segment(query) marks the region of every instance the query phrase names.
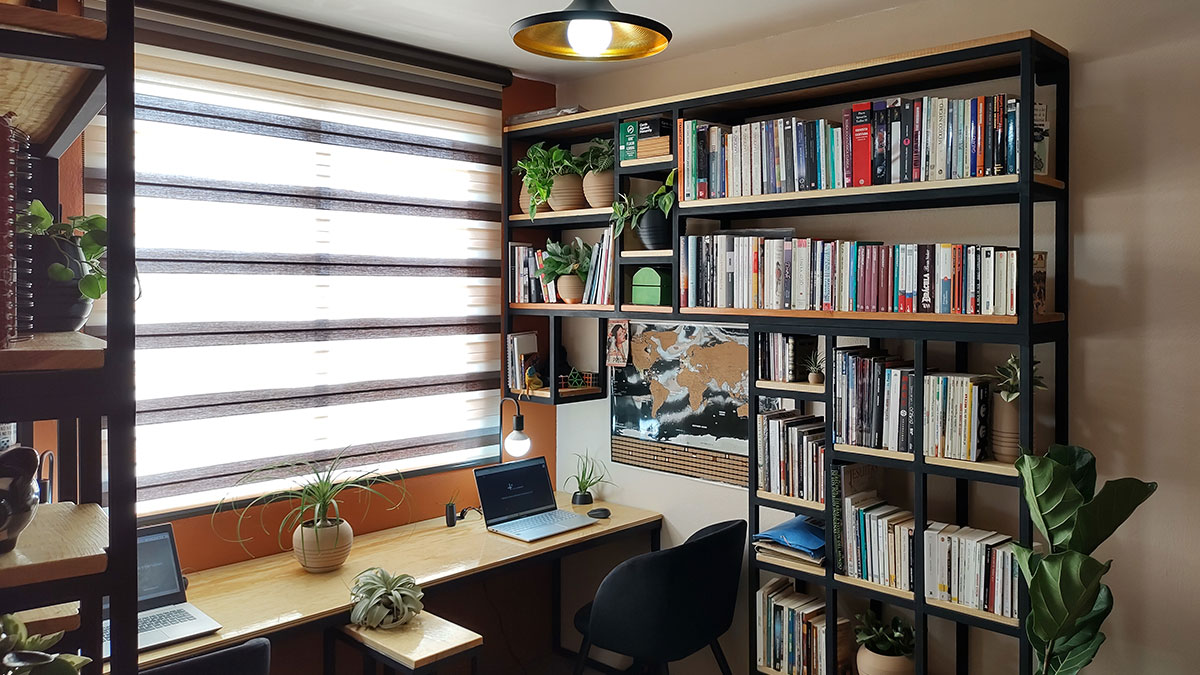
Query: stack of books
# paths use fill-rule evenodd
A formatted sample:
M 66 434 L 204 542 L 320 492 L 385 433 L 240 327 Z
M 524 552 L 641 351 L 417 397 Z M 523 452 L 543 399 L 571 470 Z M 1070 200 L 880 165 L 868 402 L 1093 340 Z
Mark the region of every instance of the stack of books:
M 834 362 L 829 366 L 833 378 L 834 400 L 834 430 L 836 443 L 901 452 L 913 452 L 914 433 L 911 424 L 915 411 L 915 373 L 912 363 L 890 355 L 885 351 L 858 346 L 834 348 Z
M 670 156 L 672 146 L 671 139 L 671 121 L 662 115 L 638 120 L 625 120 L 620 123 L 619 159 L 623 160 L 644 159 Z
M 808 375 L 803 366 L 805 361 L 818 347 L 818 342 L 815 336 L 799 335 L 789 335 L 778 333 L 759 333 L 757 337 L 758 345 L 758 379 L 779 382 L 792 382 L 805 381 Z
M 824 562 L 825 536 L 824 527 L 803 516 L 798 516 L 764 532 L 752 535 L 752 547 L 759 558 L 768 562 L 822 566 Z
M 991 531 L 932 522 L 924 531 L 926 597 L 992 613 L 1002 617 L 1015 618 L 1017 609 L 1016 595 L 1019 587 L 1019 567 L 1014 556 L 1011 536 Z
M 770 493 L 824 503 L 825 497 L 825 417 L 792 410 L 776 410 L 757 416 L 759 488 Z
M 872 489 L 844 497 L 843 509 L 846 517 L 842 545 L 846 563 L 846 575 L 879 585 L 907 591 L 912 590 L 911 565 L 914 534 L 917 530 L 912 512 L 887 503 Z
M 798 592 L 792 586 L 790 580 L 775 578 L 759 589 L 756 596 L 757 666 L 790 675 L 827 673 L 825 600 Z M 854 640 L 849 619 L 840 617 L 837 621 L 837 673 L 849 667 Z
M 991 375 L 982 375 L 950 373 L 925 375 L 924 390 L 925 413 L 923 422 L 924 434 L 923 454 L 928 457 L 938 457 L 970 461 L 981 460 L 990 443 Z
M 528 389 L 526 369 L 536 361 L 538 352 L 536 332 L 528 331 L 517 333 L 511 333 L 506 336 L 506 380 L 509 390 L 523 390 Z

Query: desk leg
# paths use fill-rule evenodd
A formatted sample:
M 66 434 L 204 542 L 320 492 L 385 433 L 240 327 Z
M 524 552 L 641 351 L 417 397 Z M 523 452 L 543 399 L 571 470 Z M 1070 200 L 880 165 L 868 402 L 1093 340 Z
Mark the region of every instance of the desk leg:
M 324 675 L 335 675 L 336 670 L 335 663 L 335 656 L 336 644 L 334 632 L 335 628 L 328 628 L 323 631 L 323 671 Z
M 562 571 L 562 565 L 561 558 L 555 557 L 552 562 L 552 580 L 551 585 L 552 599 L 552 626 L 551 635 L 553 652 L 557 652 L 563 649 L 561 642 L 562 637 L 561 633 Z
M 651 552 L 659 551 L 661 548 L 661 525 L 655 528 L 650 531 L 650 548 Z

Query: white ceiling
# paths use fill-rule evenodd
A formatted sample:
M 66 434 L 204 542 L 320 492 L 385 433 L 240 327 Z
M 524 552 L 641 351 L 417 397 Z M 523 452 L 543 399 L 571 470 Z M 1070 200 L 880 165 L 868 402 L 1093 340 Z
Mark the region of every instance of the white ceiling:
M 570 0 L 229 0 L 235 4 L 505 66 L 522 76 L 557 82 L 626 66 L 630 62 L 605 64 L 559 61 L 529 54 L 514 46 L 507 32 L 511 24 L 524 16 L 566 8 Z M 618 10 L 651 17 L 669 26 L 674 36 L 667 50 L 653 59 L 670 59 L 718 47 L 892 8 L 917 0 L 612 0 Z

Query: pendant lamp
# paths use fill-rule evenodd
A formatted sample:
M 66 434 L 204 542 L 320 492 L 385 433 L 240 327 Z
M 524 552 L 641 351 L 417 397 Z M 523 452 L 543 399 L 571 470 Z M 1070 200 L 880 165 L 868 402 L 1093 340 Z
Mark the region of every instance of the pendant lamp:
M 620 12 L 607 0 L 573 0 L 565 10 L 530 16 L 514 23 L 510 29 L 510 35 L 517 46 L 531 53 L 558 59 L 586 61 L 609 61 L 630 60 L 651 56 L 665 50 L 672 36 L 670 30 L 664 25 L 650 18 Z

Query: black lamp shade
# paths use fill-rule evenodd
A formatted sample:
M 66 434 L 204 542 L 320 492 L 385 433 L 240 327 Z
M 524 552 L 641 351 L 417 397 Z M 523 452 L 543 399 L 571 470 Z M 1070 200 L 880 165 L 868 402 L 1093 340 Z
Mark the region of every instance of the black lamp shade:
M 670 30 L 664 25 L 649 18 L 620 12 L 607 0 L 575 0 L 564 10 L 531 16 L 514 23 L 510 29 L 510 35 L 517 46 L 531 53 L 553 58 L 584 61 L 613 61 L 637 59 L 654 55 L 666 49 L 672 36 Z M 582 53 L 572 45 L 568 33 L 571 21 L 605 21 L 611 30 L 611 40 L 606 48 L 594 53 Z

